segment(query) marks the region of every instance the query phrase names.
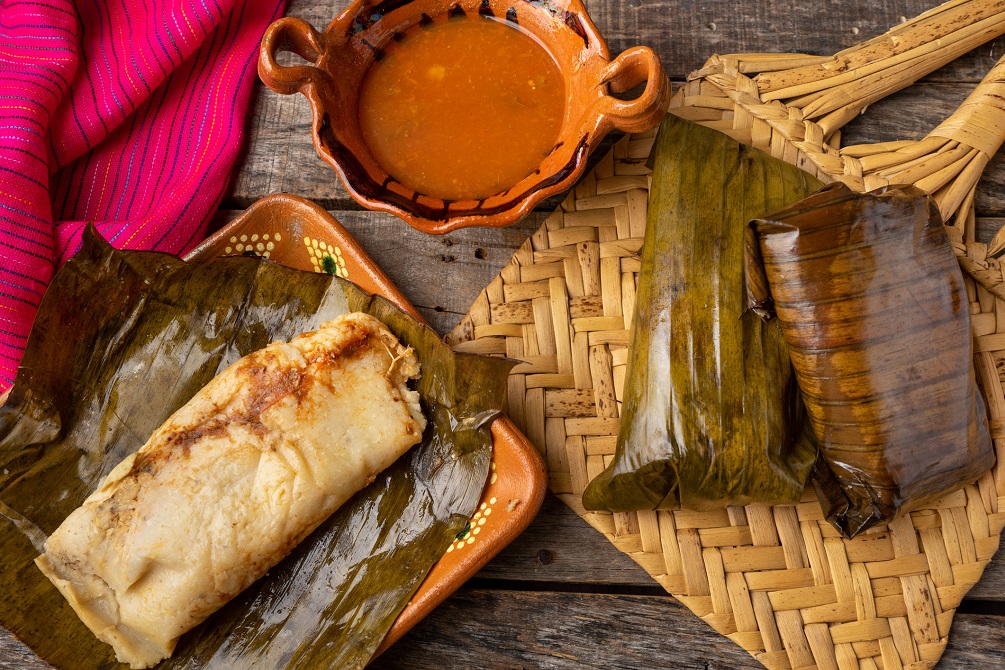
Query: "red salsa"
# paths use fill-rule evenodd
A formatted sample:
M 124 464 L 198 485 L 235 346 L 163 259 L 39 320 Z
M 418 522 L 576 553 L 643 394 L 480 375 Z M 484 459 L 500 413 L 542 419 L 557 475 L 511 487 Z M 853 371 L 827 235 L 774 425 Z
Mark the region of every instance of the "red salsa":
M 480 199 L 501 193 L 535 171 L 557 142 L 564 111 L 564 80 L 551 54 L 532 36 L 510 23 L 480 16 L 447 18 L 404 32 L 404 39 L 389 43 L 384 54 L 366 74 L 360 94 L 358 115 L 363 137 L 377 163 L 396 180 L 419 193 L 448 200 Z

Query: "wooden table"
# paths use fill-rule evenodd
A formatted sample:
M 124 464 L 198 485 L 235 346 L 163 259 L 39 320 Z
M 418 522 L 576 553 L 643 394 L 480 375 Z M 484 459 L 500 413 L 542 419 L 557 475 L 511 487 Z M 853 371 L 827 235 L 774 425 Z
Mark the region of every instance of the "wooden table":
M 745 651 L 719 635 L 663 591 L 642 569 L 550 494 L 531 528 L 371 666 L 382 669 L 500 668 L 606 669 L 611 668 L 762 668 Z M 303 96 L 279 96 L 259 84 L 254 93 L 244 153 L 235 180 L 219 214 L 220 223 L 265 195 L 283 191 L 309 197 L 333 212 L 427 319 L 440 333 L 448 332 L 557 201 L 552 200 L 522 222 L 505 229 L 469 229 L 438 237 L 421 235 L 390 215 L 367 212 L 356 206 L 309 143 L 309 109 Z M 712 54 L 752 51 L 795 51 L 824 55 L 851 46 L 933 6 L 936 0 L 747 0 L 586 0 L 591 14 L 613 55 L 637 43 L 656 49 L 675 86 Z M 845 143 L 921 138 L 953 111 L 1005 51 L 1005 37 L 980 48 L 872 108 L 846 128 Z M 1005 667 L 1005 559 L 994 562 L 957 612 L 949 644 L 939 668 Z M 979 230 L 984 241 L 1005 223 L 1005 159 L 992 161 L 978 193 Z M 347 3 L 343 0 L 289 0 L 286 15 L 303 17 L 321 30 Z M 0 628 L 0 669 L 47 667 Z

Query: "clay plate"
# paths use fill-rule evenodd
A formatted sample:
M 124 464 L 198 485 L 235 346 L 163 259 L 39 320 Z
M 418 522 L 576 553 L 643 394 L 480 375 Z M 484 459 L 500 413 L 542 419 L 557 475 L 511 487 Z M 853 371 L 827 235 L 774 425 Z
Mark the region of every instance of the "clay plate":
M 490 479 L 469 529 L 455 540 L 436 564 L 397 619 L 377 652 L 381 653 L 475 573 L 528 526 L 541 506 L 546 488 L 546 470 L 538 452 L 504 414 L 492 423 L 493 451 Z M 187 255 L 186 260 L 206 260 L 222 256 L 252 254 L 301 270 L 323 272 L 347 278 L 368 292 L 384 296 L 417 319 L 421 317 L 384 273 L 378 268 L 346 230 L 321 207 L 300 197 L 277 193 L 261 199 Z

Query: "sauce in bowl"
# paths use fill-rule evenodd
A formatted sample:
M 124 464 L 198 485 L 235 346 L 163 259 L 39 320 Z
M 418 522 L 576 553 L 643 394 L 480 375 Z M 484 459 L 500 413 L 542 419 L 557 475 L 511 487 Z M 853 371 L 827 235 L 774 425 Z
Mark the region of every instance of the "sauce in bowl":
M 451 18 L 415 27 L 404 33 L 402 39 L 388 43 L 383 56 L 367 72 L 360 91 L 358 115 L 363 138 L 377 163 L 399 183 L 422 194 L 446 200 L 483 199 L 505 191 L 535 171 L 557 142 L 564 114 L 565 82 L 553 57 L 534 37 L 509 22 L 479 16 Z

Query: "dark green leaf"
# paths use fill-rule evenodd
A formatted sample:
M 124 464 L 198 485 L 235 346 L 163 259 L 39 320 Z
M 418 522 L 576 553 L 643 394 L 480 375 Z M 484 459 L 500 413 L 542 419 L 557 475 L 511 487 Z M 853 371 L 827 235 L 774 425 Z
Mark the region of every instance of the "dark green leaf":
M 0 576 L 0 623 L 52 664 L 65 668 L 116 667 L 111 648 L 97 640 L 33 563 L 45 539 L 120 460 L 142 446 L 151 433 L 213 377 L 238 358 L 277 339 L 288 339 L 348 311 L 365 311 L 379 318 L 404 342 L 415 348 L 423 369 L 418 388 L 429 423 L 423 441 L 348 502 L 268 574 L 180 641 L 174 656 L 158 667 L 201 668 L 283 667 L 356 668 L 365 665 L 416 588 L 475 511 L 488 474 L 492 448 L 489 424 L 500 408 L 510 361 L 451 352 L 435 333 L 382 298 L 370 296 L 351 283 L 330 275 L 301 272 L 250 257 L 225 258 L 194 265 L 160 253 L 115 251 L 89 229 L 80 252 L 58 273 L 44 297 L 11 395 L 0 411 L 0 552 L 5 558 Z
M 716 509 L 729 504 L 798 502 L 816 452 L 803 433 L 803 413 L 788 353 L 777 322 L 766 323 L 748 309 L 744 272 L 744 235 L 749 219 L 795 201 L 819 187 L 819 182 L 805 172 L 708 128 L 668 115 L 662 124 L 652 153 L 653 178 L 626 378 L 617 453 L 610 466 L 590 483 L 582 498 L 586 508 L 625 511 L 645 509 Z

